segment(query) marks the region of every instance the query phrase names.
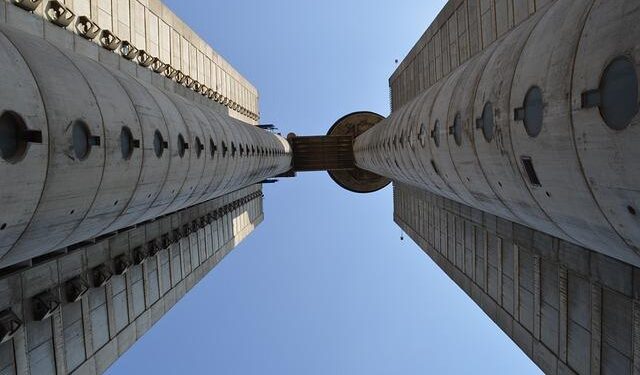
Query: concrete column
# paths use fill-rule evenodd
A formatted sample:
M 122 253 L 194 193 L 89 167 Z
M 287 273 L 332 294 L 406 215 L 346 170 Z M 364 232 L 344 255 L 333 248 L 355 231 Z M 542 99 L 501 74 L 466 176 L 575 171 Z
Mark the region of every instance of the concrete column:
M 4 25 L 0 29 L 1 92 L 6 93 L 5 107 L 0 110 L 0 123 L 4 134 L 14 134 L 4 141 L 0 163 L 0 207 L 0 267 L 5 267 L 207 201 L 287 171 L 291 164 L 291 153 L 287 141 L 276 135 L 217 112 L 209 106 L 193 102 L 93 60 L 34 36 Z
M 640 220 L 637 215 L 640 204 L 640 177 L 633 163 L 640 158 L 640 120 L 638 103 L 640 67 L 640 9 L 634 0 L 617 2 L 557 0 L 544 7 L 489 45 L 482 51 L 356 139 L 354 147 L 356 165 L 360 168 L 429 191 L 438 195 L 640 267 Z

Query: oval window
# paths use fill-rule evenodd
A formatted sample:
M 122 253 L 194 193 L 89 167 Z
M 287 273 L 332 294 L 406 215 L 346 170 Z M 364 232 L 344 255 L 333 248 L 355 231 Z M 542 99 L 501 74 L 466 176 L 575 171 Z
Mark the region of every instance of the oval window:
M 201 156 L 202 151 L 204 147 L 202 143 L 199 138 L 200 137 L 196 137 L 195 142 L 196 150 L 196 154 L 197 158 L 200 158 Z
M 72 146 L 74 155 L 77 160 L 82 160 L 86 159 L 89 154 L 91 145 L 90 144 L 90 133 L 88 128 L 86 124 L 79 120 L 74 122 L 72 129 Z
M 600 86 L 601 99 L 600 108 L 600 112 L 605 122 L 611 129 L 618 130 L 625 129 L 631 122 L 638 112 L 638 79 L 634 64 L 628 57 L 618 57 L 607 66 L 601 79 Z
M 494 136 L 494 116 L 493 107 L 491 102 L 487 102 L 484 107 L 482 115 L 482 128 L 484 137 L 487 142 L 491 142 Z
M 439 122 L 440 121 L 436 120 L 432 133 L 432 137 L 435 145 L 437 147 L 439 147 L 440 144 L 439 139 L 440 133 Z
M 541 133 L 543 122 L 543 108 L 544 110 L 542 93 L 539 87 L 534 86 L 527 92 L 524 103 L 524 120 L 523 120 L 526 132 L 531 137 L 536 137 Z
M 184 157 L 186 149 L 186 143 L 182 134 L 179 134 L 178 137 L 177 144 L 178 150 L 178 154 L 181 158 Z
M 126 126 L 121 129 L 120 139 L 121 153 L 124 160 L 129 160 L 133 152 L 134 145 L 132 131 Z
M 462 146 L 462 131 L 463 129 L 462 124 L 461 113 L 457 113 L 454 119 L 453 130 L 454 139 L 457 146 Z
M 210 153 L 210 157 L 213 159 L 215 155 L 216 150 L 217 148 L 212 138 L 211 137 L 209 141 Z
M 157 129 L 154 134 L 154 138 L 153 145 L 155 155 L 159 158 L 161 157 L 164 151 L 164 140 L 162 134 Z
M 20 161 L 26 153 L 27 145 L 25 138 L 26 127 L 21 117 L 15 113 L 7 111 L 0 116 L 0 157 L 6 161 L 13 163 Z

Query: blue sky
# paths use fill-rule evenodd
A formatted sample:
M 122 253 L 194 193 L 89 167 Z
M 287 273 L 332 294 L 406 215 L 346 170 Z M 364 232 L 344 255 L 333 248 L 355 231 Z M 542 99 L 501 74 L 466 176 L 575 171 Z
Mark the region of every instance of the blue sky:
M 392 222 L 392 196 L 390 188 L 371 195 L 357 195 L 339 189 L 325 173 L 311 173 L 265 187 L 265 222 L 219 265 L 110 369 L 109 374 L 380 374 L 470 373 L 535 374 L 540 372 L 502 331 L 409 239 L 400 242 L 400 229 Z M 391 1 L 359 0 L 205 1 L 165 0 L 167 4 L 260 90 L 262 123 L 275 123 L 284 134 L 292 131 L 302 135 L 323 134 L 340 116 L 361 109 L 389 115 L 388 79 L 396 65 L 394 59 L 402 59 L 446 1 L 403 0 Z

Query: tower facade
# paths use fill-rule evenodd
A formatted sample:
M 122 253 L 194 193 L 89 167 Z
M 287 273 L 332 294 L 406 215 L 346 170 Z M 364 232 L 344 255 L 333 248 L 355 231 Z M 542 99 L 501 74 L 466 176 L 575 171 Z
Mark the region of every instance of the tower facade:
M 357 167 L 390 178 L 394 184 L 394 220 L 514 341 L 545 373 L 630 374 L 640 370 L 640 336 L 638 272 L 640 224 L 638 217 L 640 174 L 637 170 L 639 130 L 638 101 L 640 62 L 640 8 L 636 1 L 497 1 L 451 0 L 391 77 L 392 115 L 355 139 L 354 156 Z
M 291 169 L 290 147 L 284 138 L 255 126 L 258 118 L 258 91 L 159 1 L 21 0 L 0 2 L 0 229 L 0 374 L 101 374 L 263 220 L 261 181 Z

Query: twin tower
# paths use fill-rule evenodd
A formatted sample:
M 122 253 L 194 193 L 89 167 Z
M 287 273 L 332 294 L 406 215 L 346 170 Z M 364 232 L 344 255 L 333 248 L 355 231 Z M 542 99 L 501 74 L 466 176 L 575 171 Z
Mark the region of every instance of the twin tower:
M 258 127 L 257 90 L 159 1 L 17 0 L 0 2 L 0 206 L 0 373 L 102 373 L 215 265 L 263 220 L 261 181 L 308 171 L 327 171 L 342 188 L 359 193 L 375 192 L 394 181 L 394 220 L 465 290 L 546 373 L 631 373 L 640 369 L 640 269 L 640 210 L 639 134 L 640 5 L 634 0 L 451 0 L 391 77 L 392 113 L 387 119 L 370 112 L 357 112 L 339 119 L 325 136 L 281 136 Z

